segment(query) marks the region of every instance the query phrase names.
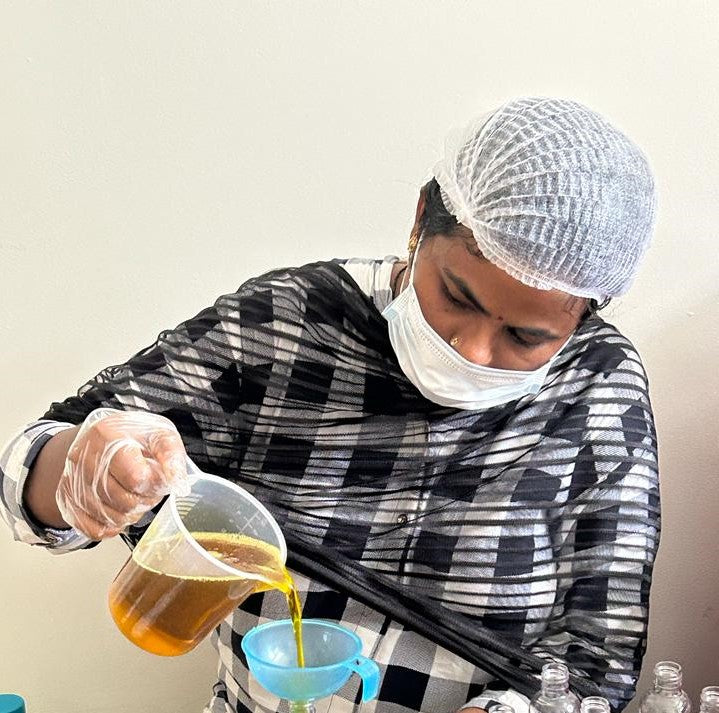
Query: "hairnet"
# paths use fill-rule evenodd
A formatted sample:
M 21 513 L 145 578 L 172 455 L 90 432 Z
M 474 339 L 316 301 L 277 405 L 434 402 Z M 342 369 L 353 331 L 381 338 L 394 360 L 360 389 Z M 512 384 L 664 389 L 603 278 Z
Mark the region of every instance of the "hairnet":
M 656 202 L 654 179 L 645 156 L 631 140 L 601 116 L 578 102 L 560 99 L 524 97 L 510 101 L 492 113 L 481 116 L 464 130 L 448 137 L 444 158 L 433 169 L 447 210 L 471 230 L 484 256 L 511 276 L 534 288 L 558 289 L 576 296 L 600 299 L 624 293 L 632 283 L 653 231 Z

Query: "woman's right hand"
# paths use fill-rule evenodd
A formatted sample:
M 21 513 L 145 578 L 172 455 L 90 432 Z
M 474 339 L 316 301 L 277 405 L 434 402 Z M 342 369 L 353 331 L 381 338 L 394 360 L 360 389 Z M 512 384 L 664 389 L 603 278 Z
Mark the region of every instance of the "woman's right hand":
M 166 418 L 152 413 L 101 408 L 90 413 L 70 446 L 56 493 L 57 506 L 66 523 L 94 540 L 112 537 L 137 521 L 172 491 L 183 493 L 189 492 L 186 452 L 179 434 L 173 423 Z

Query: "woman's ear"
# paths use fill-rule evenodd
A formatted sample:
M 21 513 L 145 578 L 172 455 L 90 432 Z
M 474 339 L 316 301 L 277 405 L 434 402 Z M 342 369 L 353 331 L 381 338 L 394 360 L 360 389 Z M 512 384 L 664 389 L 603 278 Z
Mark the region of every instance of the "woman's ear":
M 424 215 L 426 202 L 425 197 L 425 186 L 420 191 L 419 199 L 418 199 L 415 216 L 415 221 L 411 232 L 410 241 L 410 247 L 412 244 L 412 240 L 415 239 L 415 247 L 417 238 L 420 234 L 420 224 Z

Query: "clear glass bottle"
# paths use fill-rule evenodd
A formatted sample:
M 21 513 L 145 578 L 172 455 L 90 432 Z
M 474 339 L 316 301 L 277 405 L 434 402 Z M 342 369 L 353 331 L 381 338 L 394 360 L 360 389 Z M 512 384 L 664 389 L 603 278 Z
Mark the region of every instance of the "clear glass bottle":
M 719 686 L 710 686 L 702 689 L 700 699 L 700 713 L 719 713 Z
M 609 702 L 606 698 L 598 696 L 591 696 L 581 699 L 580 713 L 611 713 L 611 708 Z
M 580 703 L 576 695 L 569 690 L 569 673 L 567 668 L 564 664 L 550 663 L 543 666 L 541 677 L 541 689 L 530 701 L 529 713 L 579 713 Z
M 654 670 L 654 687 L 646 692 L 640 702 L 640 713 L 691 713 L 691 703 L 689 698 L 682 688 L 682 670 L 680 664 L 670 661 L 663 661 L 656 664 Z

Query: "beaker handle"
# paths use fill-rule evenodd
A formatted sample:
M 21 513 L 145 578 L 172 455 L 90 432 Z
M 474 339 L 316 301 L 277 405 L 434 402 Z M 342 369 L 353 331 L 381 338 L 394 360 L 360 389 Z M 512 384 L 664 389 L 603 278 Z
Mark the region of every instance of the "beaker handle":
M 366 702 L 377 697 L 379 689 L 380 677 L 380 670 L 377 664 L 371 659 L 360 655 L 353 660 L 348 662 L 347 666 L 361 677 L 362 681 L 362 702 Z

